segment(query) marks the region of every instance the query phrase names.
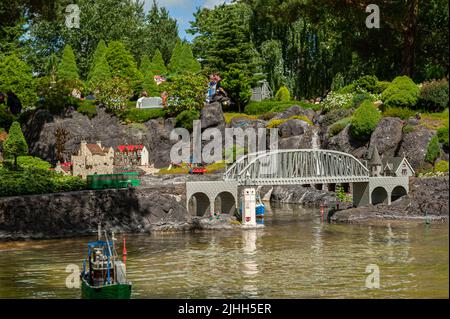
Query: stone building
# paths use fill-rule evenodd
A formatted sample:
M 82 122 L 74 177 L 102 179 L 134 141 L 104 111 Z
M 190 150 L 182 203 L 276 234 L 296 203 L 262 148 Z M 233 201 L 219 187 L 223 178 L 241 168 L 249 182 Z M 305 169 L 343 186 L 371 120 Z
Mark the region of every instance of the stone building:
M 143 166 L 149 166 L 149 153 L 147 149 L 144 145 L 121 145 L 116 148 L 115 152 L 114 165 L 117 167 L 122 167 Z
M 59 161 L 58 161 L 54 170 L 54 171 L 62 174 L 66 176 L 68 176 L 72 175 L 72 173 L 73 163 L 69 162 L 66 162 L 62 163 Z
M 85 141 L 81 141 L 80 148 L 76 155 L 72 155 L 72 174 L 75 176 L 80 176 L 85 179 L 87 175 L 102 174 L 113 174 L 114 170 L 114 149 L 111 147 L 102 147 L 101 142 L 97 142 L 96 144 L 89 144 Z
M 373 149 L 371 158 L 369 163 L 370 177 L 383 177 L 381 176 L 390 177 L 412 177 L 415 173 L 413 169 L 410 164 L 405 157 L 398 157 L 380 158 L 376 145 Z

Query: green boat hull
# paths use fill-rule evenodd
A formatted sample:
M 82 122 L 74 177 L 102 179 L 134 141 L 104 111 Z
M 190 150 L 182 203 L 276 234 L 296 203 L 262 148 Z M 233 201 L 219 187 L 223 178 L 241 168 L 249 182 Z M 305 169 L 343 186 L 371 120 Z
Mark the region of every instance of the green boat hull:
M 89 285 L 82 279 L 82 298 L 85 299 L 131 299 L 131 292 L 132 288 L 131 284 L 116 284 L 99 287 L 93 287 Z

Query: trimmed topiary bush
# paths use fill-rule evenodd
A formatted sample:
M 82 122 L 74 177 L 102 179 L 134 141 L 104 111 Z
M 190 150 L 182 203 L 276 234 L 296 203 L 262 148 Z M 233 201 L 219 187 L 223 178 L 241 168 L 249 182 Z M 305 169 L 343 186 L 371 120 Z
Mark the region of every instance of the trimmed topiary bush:
M 286 102 L 291 100 L 290 92 L 289 91 L 287 87 L 283 86 L 282 86 L 277 92 L 275 96 L 275 100 L 280 101 Z
M 405 76 L 401 76 L 394 79 L 387 89 L 382 92 L 381 98 L 384 103 L 387 107 L 399 107 L 414 108 L 417 104 L 419 99 L 420 93 L 420 89 L 409 77 Z
M 332 137 L 340 133 L 347 125 L 351 123 L 351 117 L 347 117 L 340 120 L 331 125 L 328 129 L 328 137 Z
M 77 109 L 78 112 L 89 117 L 91 119 L 97 115 L 97 109 L 94 101 L 85 100 L 80 102 L 80 106 Z
M 371 101 L 364 101 L 361 105 L 355 112 L 351 120 L 351 127 L 350 132 L 352 136 L 356 139 L 363 141 L 364 140 L 368 140 L 378 124 L 381 118 L 381 115 L 378 109 L 374 105 Z
M 427 152 L 425 157 L 425 161 L 429 162 L 429 163 L 433 164 L 435 161 L 440 155 L 441 149 L 440 151 L 439 139 L 437 135 L 435 135 L 430 141 L 428 145 Z
M 449 101 L 449 82 L 445 79 L 438 81 L 425 82 L 422 85 L 420 93 L 420 107 L 429 111 L 437 112 L 442 110 L 448 107 Z
M 190 131 L 192 131 L 193 127 L 193 122 L 194 120 L 198 120 L 200 116 L 200 112 L 196 110 L 192 109 L 193 110 L 186 110 L 177 115 L 176 120 L 176 127 L 182 127 Z

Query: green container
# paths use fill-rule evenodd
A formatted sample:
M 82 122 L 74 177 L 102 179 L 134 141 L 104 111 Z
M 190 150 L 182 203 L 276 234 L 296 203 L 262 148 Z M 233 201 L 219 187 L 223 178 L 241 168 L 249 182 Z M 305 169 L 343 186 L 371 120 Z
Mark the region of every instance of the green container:
M 113 174 L 101 175 L 91 175 L 87 176 L 87 184 L 89 189 L 97 190 L 100 189 L 113 189 L 128 188 L 135 187 L 140 185 L 139 174 L 136 172 L 128 172 L 126 173 Z
M 106 285 L 99 287 L 91 287 L 82 277 L 82 298 L 85 299 L 130 299 L 131 295 L 132 285 L 130 284 L 116 284 Z

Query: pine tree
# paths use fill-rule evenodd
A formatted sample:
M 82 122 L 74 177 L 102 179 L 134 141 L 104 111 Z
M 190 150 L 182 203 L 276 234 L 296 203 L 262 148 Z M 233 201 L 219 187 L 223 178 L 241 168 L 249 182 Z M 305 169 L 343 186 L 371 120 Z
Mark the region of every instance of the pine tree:
M 88 75 L 88 86 L 91 91 L 94 91 L 97 86 L 102 82 L 107 81 L 111 78 L 111 73 L 109 65 L 106 58 L 107 46 L 103 40 L 101 40 L 98 45 L 96 50 L 93 55 L 90 71 Z
M 159 96 L 159 92 L 158 87 L 154 79 L 154 74 L 152 70 L 152 63 L 147 55 L 146 55 L 141 58 L 140 72 L 141 72 L 143 76 L 142 89 L 147 92 L 150 96 Z
M 156 75 L 165 75 L 167 72 L 167 67 L 166 67 L 161 53 L 159 49 L 156 49 L 151 62 L 151 71 Z
M 28 154 L 28 146 L 27 144 L 19 123 L 17 122 L 13 122 L 10 128 L 7 138 L 3 144 L 3 151 L 7 157 L 14 157 L 14 169 L 17 169 L 17 156 L 23 156 Z
M 178 42 L 174 48 L 170 62 L 168 66 L 170 71 L 173 73 L 184 73 L 188 72 L 192 73 L 196 73 L 200 72 L 201 68 L 200 64 L 193 56 L 193 54 L 189 44 L 187 43 Z
M 62 57 L 60 62 L 58 66 L 57 75 L 58 80 L 70 81 L 79 80 L 79 75 L 77 66 L 75 56 L 72 49 L 70 45 L 66 45 L 64 48 Z
M 142 80 L 142 76 L 139 71 L 137 67 L 136 63 L 132 55 L 121 41 L 113 41 L 109 43 L 108 48 L 106 54 L 106 58 L 110 68 L 112 76 L 130 80 L 136 82 Z

